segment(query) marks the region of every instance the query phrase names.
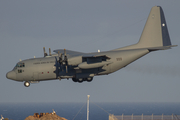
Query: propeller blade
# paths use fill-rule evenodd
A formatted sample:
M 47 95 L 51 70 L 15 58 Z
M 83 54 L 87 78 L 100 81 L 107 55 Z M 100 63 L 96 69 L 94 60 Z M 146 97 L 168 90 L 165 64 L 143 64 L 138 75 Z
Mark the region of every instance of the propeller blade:
M 68 73 L 68 62 L 66 53 L 66 49 L 64 49 L 64 60 L 66 67 L 66 73 Z
M 62 62 L 62 52 L 61 54 L 58 50 L 59 61 L 60 65 Z
M 43 47 L 43 50 L 45 54 L 45 47 Z
M 49 56 L 53 55 L 51 53 L 51 49 L 49 47 Z
M 62 64 L 62 52 L 60 55 L 60 61 Z
M 60 64 L 60 52 L 58 51 L 59 62 Z
M 66 57 L 66 49 L 64 49 L 64 54 Z
M 43 47 L 44 55 L 45 58 L 47 55 L 46 50 L 45 52 L 45 47 Z
M 67 66 L 67 60 L 66 49 L 64 49 L 64 61 Z
M 68 69 L 66 64 L 66 73 L 68 73 Z

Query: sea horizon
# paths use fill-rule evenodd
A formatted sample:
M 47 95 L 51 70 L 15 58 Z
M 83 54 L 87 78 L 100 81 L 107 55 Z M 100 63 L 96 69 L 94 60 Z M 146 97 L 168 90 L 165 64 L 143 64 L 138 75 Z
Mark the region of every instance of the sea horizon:
M 27 103 L 27 102 L 22 103 L 18 102 L 14 103 L 8 102 L 2 102 L 4 103 L 0 103 L 0 113 L 4 118 L 8 118 L 12 120 L 23 120 L 27 117 L 31 115 L 34 115 L 34 113 L 51 113 L 53 108 L 54 109 L 57 115 L 61 117 L 63 117 L 69 120 L 75 120 L 86 119 L 87 110 L 86 112 L 87 107 L 86 102 L 31 102 Z M 108 120 L 108 118 L 109 114 L 120 115 L 143 115 L 141 114 L 148 115 L 163 115 L 161 114 L 167 115 L 171 115 L 173 114 L 180 115 L 180 102 L 90 102 L 90 106 L 89 119 L 96 120 Z

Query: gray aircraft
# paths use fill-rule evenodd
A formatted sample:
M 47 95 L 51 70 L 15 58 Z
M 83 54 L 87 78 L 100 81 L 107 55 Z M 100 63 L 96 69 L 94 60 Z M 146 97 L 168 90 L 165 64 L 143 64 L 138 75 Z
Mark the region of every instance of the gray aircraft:
M 21 61 L 17 63 L 13 70 L 7 73 L 6 76 L 9 79 L 22 82 L 25 81 L 24 84 L 27 87 L 29 87 L 31 83 L 47 80 L 60 79 L 67 79 L 71 78 L 74 82 L 78 82 L 80 83 L 84 81 L 88 82 L 92 81 L 94 76 L 101 75 L 107 75 L 116 71 L 126 66 L 136 60 L 149 53 L 153 51 L 170 49 L 170 48 L 178 45 L 171 45 L 171 43 L 163 11 L 160 6 L 154 6 L 151 10 L 143 31 L 138 43 L 128 46 L 108 51 L 102 52 L 99 51 L 94 53 L 85 53 L 67 50 L 59 49 L 53 51 L 57 54 L 51 54 L 51 50 L 49 48 L 49 56 L 46 52 L 44 47 L 44 57 L 38 58 L 34 58 Z

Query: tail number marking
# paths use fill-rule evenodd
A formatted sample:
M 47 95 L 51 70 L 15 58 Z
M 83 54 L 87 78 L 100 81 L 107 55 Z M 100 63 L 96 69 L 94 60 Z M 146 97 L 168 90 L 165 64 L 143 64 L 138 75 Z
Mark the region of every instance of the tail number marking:
M 122 61 L 122 58 L 116 58 L 117 61 Z

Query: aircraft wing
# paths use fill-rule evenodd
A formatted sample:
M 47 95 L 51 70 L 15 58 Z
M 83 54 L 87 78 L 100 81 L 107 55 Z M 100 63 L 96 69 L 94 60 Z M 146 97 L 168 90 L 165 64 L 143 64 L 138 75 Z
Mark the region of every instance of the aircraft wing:
M 71 56 L 76 56 L 86 54 L 84 53 L 75 51 L 67 50 L 66 49 L 66 54 L 70 55 Z M 60 53 L 64 54 L 64 49 L 59 49 L 52 51 L 58 54 L 59 51 Z
M 75 69 L 77 69 L 81 68 L 82 69 L 89 69 L 101 67 L 105 65 L 111 64 L 112 63 L 111 61 L 107 61 L 108 58 L 108 60 L 111 59 L 110 57 L 104 54 L 94 53 L 84 53 L 68 50 L 66 50 L 66 54 L 70 55 L 72 57 L 68 59 L 68 64 L 71 65 L 78 65 L 78 68 Z M 62 49 L 57 49 L 59 50 L 54 50 L 54 52 L 59 53 L 57 52 L 64 54 L 64 50 Z M 83 60 L 79 63 L 78 61 L 80 61 L 80 59 Z

